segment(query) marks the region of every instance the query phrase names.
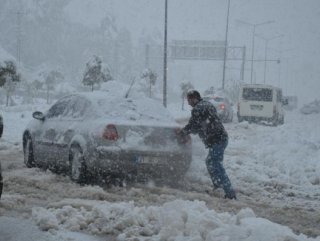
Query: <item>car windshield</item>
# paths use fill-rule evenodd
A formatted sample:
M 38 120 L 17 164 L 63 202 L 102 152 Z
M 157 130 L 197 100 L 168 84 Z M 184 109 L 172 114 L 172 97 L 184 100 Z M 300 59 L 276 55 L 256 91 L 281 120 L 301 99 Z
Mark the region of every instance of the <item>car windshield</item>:
M 223 102 L 224 100 L 224 98 L 222 97 L 213 97 L 213 99 L 217 102 Z
M 203 97 L 203 100 L 209 101 L 220 102 L 224 102 L 225 101 L 223 97 L 210 97 L 206 96 L 208 97 Z
M 266 88 L 243 88 L 243 92 L 242 97 L 244 100 L 257 101 L 262 101 L 271 102 L 272 100 L 272 89 Z

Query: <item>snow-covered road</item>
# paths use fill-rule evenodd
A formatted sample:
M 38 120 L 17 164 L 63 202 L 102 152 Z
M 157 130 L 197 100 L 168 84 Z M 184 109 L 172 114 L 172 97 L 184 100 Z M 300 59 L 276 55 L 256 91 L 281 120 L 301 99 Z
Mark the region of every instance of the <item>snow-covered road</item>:
M 0 202 L 0 238 L 12 236 L 13 240 L 35 240 L 192 240 L 307 240 L 306 235 L 317 238 L 309 240 L 320 240 L 320 115 L 308 116 L 293 112 L 288 113 L 285 125 L 277 127 L 236 122 L 225 125 L 231 138 L 226 152 L 224 164 L 233 184 L 238 192 L 238 200 L 224 200 L 221 190 L 211 191 L 211 184 L 204 163 L 206 151 L 197 137 L 193 138 L 194 145 L 192 165 L 185 179 L 185 184 L 179 188 L 157 187 L 152 184 L 129 184 L 125 187 L 80 186 L 70 181 L 68 177 L 55 174 L 35 168 L 30 170 L 24 166 L 20 139 L 23 128 L 30 119 L 32 108 L 26 110 L 8 109 L 2 112 L 6 123 L 4 135 L 0 142 L 0 155 L 5 183 L 3 196 Z M 14 223 L 19 224 L 22 231 L 9 231 Z

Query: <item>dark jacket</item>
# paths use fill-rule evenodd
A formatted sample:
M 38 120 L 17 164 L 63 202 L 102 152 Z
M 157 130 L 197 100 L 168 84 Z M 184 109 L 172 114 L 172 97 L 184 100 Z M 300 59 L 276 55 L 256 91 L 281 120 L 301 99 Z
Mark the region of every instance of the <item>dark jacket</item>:
M 217 115 L 217 112 L 214 106 L 209 102 L 201 99 L 193 108 L 191 112 L 191 116 L 188 123 L 181 131 L 185 134 L 198 134 L 207 148 L 215 144 L 221 144 L 225 143 L 228 139 L 228 135 L 222 123 Z

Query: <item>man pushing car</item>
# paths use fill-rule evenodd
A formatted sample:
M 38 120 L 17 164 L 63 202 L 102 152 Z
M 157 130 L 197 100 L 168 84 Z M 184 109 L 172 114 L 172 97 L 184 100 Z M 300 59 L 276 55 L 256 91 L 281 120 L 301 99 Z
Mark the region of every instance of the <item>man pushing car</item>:
M 182 137 L 189 134 L 198 134 L 205 145 L 205 147 L 209 149 L 208 155 L 206 159 L 206 166 L 212 181 L 214 188 L 223 188 L 225 194 L 225 198 L 232 199 L 236 199 L 236 195 L 228 176 L 223 166 L 224 151 L 228 144 L 228 135 L 222 123 L 218 117 L 215 107 L 209 102 L 202 99 L 200 94 L 197 90 L 192 90 L 187 93 L 188 104 L 193 107 L 188 124 L 177 133 Z

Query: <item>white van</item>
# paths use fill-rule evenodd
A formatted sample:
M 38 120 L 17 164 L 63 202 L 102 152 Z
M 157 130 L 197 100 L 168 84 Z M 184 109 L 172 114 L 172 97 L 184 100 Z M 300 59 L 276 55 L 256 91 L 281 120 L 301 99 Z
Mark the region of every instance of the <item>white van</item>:
M 238 106 L 237 115 L 239 123 L 240 122 L 245 120 L 250 122 L 254 122 L 265 121 L 269 122 L 276 126 L 276 125 L 284 123 L 284 112 L 283 108 L 284 102 L 282 96 L 282 89 L 270 85 L 256 84 L 245 84 L 240 87 L 239 99 Z

